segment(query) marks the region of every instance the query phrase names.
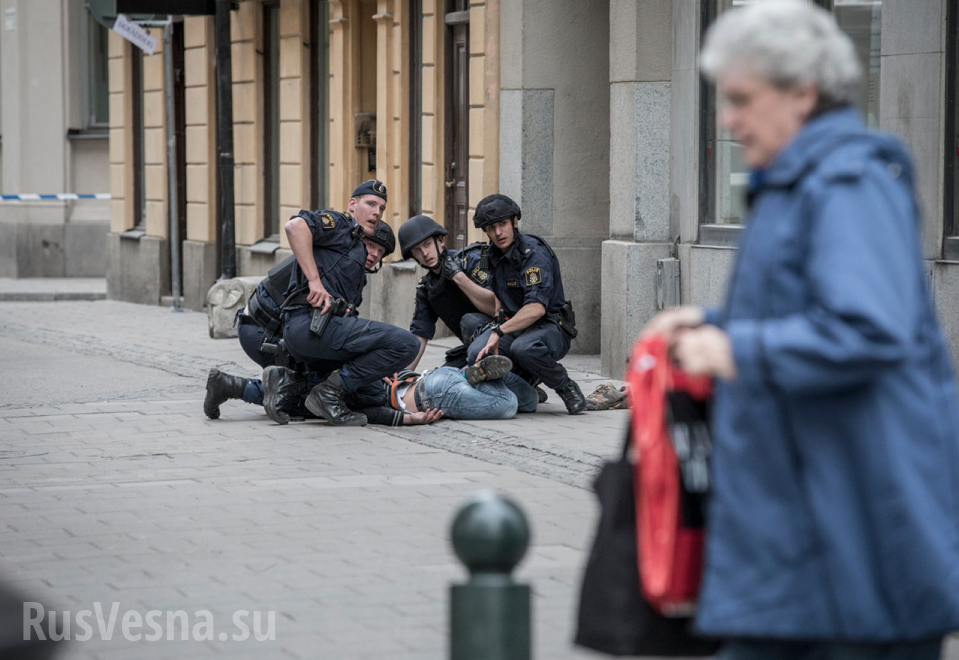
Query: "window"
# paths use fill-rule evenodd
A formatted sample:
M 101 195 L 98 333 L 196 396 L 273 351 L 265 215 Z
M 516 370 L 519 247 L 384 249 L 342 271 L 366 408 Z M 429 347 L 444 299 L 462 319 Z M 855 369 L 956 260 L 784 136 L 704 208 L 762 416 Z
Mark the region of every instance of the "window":
M 109 83 L 108 60 L 108 31 L 105 26 L 94 20 L 85 12 L 87 27 L 87 51 L 86 55 L 87 75 L 87 84 L 86 115 L 85 128 L 98 127 L 107 127 L 109 123 Z
M 748 179 L 748 168 L 743 161 L 741 148 L 719 124 L 718 104 L 714 87 L 703 81 L 701 85 L 702 113 L 700 119 L 701 143 L 704 149 L 700 178 L 700 243 L 735 245 L 738 230 L 746 216 L 745 195 Z M 830 10 L 835 16 L 840 27 L 852 40 L 861 63 L 863 72 L 862 96 L 860 105 L 864 119 L 870 127 L 879 127 L 879 95 L 881 39 L 881 14 L 882 0 L 815 0 L 816 4 Z M 701 22 L 705 29 L 723 11 L 764 0 L 704 0 Z
M 944 165 L 944 201 L 945 243 L 943 253 L 945 259 L 959 261 L 959 104 L 956 99 L 959 92 L 959 0 L 950 0 L 947 9 L 946 60 L 945 156 Z
M 329 151 L 328 145 L 329 117 L 329 9 L 327 0 L 314 0 L 310 6 L 311 36 L 311 66 L 310 101 L 312 110 L 310 114 L 310 130 L 312 137 L 310 151 L 312 179 L 311 200 L 311 209 L 321 209 L 328 208 Z
M 408 179 L 409 187 L 407 217 L 412 217 L 420 213 L 422 209 L 421 193 L 422 189 L 422 77 L 423 73 L 422 54 L 422 0 L 410 0 L 409 9 L 409 145 Z
M 145 137 L 143 71 L 143 52 L 135 46 L 128 46 L 132 61 L 131 91 L 132 103 L 132 125 L 131 130 L 133 143 L 132 147 L 133 157 L 133 207 L 134 229 L 145 230 L 146 202 L 145 175 L 145 160 L 144 147 Z
M 269 238 L 279 235 L 279 187 L 280 165 L 279 149 L 280 145 L 279 133 L 280 129 L 279 102 L 279 53 L 280 49 L 279 28 L 279 2 L 264 3 L 263 40 L 263 78 L 264 82 L 263 111 L 264 161 L 263 165 L 264 179 L 264 237 Z

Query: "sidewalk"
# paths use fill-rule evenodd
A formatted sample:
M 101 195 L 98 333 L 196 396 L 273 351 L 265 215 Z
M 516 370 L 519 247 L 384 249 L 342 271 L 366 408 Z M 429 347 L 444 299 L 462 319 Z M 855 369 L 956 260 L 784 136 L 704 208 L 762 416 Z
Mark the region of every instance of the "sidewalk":
M 119 605 L 119 611 L 209 611 L 222 630 L 237 610 L 275 612 L 275 641 L 127 641 L 116 628 L 113 638 L 71 642 L 64 658 L 300 658 L 422 660 L 446 657 L 447 590 L 465 574 L 449 548 L 449 526 L 457 507 L 480 488 L 495 488 L 517 499 L 529 517 L 534 539 L 516 577 L 534 587 L 534 657 L 546 660 L 594 658 L 571 647 L 578 583 L 595 522 L 596 504 L 588 486 L 604 456 L 615 454 L 628 412 L 616 410 L 570 417 L 554 392 L 537 413 L 494 422 L 442 421 L 430 427 L 336 429 L 316 420 L 277 427 L 259 408 L 238 402 L 225 403 L 219 421 L 206 420 L 201 410 L 206 374 L 212 366 L 251 377 L 259 373 L 234 340 L 210 340 L 205 314 L 107 301 L 0 304 L 0 519 L 5 534 L 0 553 L 0 574 L 31 597 L 61 612 Z M 563 361 L 587 394 L 601 381 L 596 357 L 573 356 Z M 439 364 L 448 340 L 429 345 L 423 366 Z
M 85 300 L 104 300 L 106 296 L 106 278 L 0 278 L 0 301 L 46 301 Z

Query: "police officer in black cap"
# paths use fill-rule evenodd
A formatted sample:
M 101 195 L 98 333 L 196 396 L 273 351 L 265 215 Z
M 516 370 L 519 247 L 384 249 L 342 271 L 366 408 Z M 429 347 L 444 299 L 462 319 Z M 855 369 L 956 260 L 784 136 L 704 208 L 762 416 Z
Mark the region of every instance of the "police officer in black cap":
M 285 228 L 296 263 L 287 294 L 283 335 L 286 347 L 292 357 L 311 371 L 324 372 L 336 369 L 326 380 L 312 388 L 305 403 L 309 411 L 335 425 L 363 425 L 367 421 L 364 415 L 350 411 L 343 399 L 349 394 L 357 395 L 384 377 L 402 369 L 412 361 L 419 347 L 418 341 L 409 332 L 388 324 L 357 318 L 356 313 L 366 281 L 365 266 L 368 253 L 361 236 L 374 234 L 386 205 L 387 191 L 383 182 L 372 180 L 360 184 L 354 191 L 349 203 L 349 215 L 330 211 L 316 212 L 302 211 L 285 224 Z M 268 413 L 283 399 L 283 388 L 294 379 L 283 369 L 273 381 L 273 372 L 268 368 L 264 373 L 265 407 Z
M 565 300 L 559 262 L 554 252 L 543 239 L 533 235 L 520 233 L 517 226 L 522 214 L 519 206 L 506 195 L 494 194 L 482 199 L 476 207 L 473 225 L 484 230 L 490 240 L 489 256 L 492 267 L 492 289 L 497 298 L 498 323 L 478 337 L 469 348 L 469 362 L 473 363 L 489 354 L 503 353 L 528 372 L 539 378 L 562 398 L 570 415 L 585 412 L 586 400 L 578 385 L 558 361 L 567 354 L 572 338 L 576 336 L 575 320 L 570 303 Z
M 282 305 L 296 262 L 295 257 L 291 256 L 273 268 L 259 284 L 251 296 L 245 309 L 239 311 L 236 320 L 239 341 L 243 351 L 263 369 L 277 365 L 288 368 L 292 366 L 282 340 Z M 220 406 L 229 399 L 237 399 L 256 405 L 264 405 L 264 389 L 262 380 L 237 377 L 214 368 L 209 371 L 203 412 L 212 420 L 220 417 Z M 380 220 L 373 235 L 361 238 L 367 249 L 366 273 L 376 273 L 382 259 L 395 251 L 395 242 L 391 227 Z M 286 401 L 273 414 L 281 424 L 290 420 L 286 408 L 302 412 L 294 402 Z M 289 394 L 305 395 L 306 379 L 294 377 L 295 384 L 300 384 L 298 391 Z
M 460 250 L 448 250 L 445 245 L 446 229 L 425 215 L 417 215 L 406 221 L 397 232 L 403 259 L 412 258 L 428 271 L 419 281 L 416 290 L 415 308 L 410 331 L 420 341 L 419 351 L 408 369 L 414 372 L 424 352 L 428 341 L 434 337 L 437 319 L 441 319 L 445 324 L 465 345 L 448 352 L 446 366 L 466 367 L 466 347 L 479 329 L 491 323 L 495 310 L 495 296 L 489 289 L 489 264 L 486 254 L 487 244 L 477 243 Z

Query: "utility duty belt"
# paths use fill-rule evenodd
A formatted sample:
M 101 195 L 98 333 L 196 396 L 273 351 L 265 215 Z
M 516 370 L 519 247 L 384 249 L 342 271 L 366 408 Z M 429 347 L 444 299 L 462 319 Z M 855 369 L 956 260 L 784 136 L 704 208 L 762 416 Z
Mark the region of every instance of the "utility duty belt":
M 310 329 L 311 333 L 318 337 L 323 335 L 332 317 L 357 316 L 358 312 L 354 304 L 339 298 L 331 298 L 325 311 L 321 313 L 320 308 L 313 308 L 311 312 L 311 318 Z
M 567 300 L 557 312 L 547 312 L 546 319 L 557 324 L 560 328 L 570 339 L 574 339 L 578 335 L 578 331 L 575 326 L 575 314 L 572 308 L 571 302 Z
M 249 299 L 247 305 L 248 316 L 252 318 L 255 323 L 266 330 L 271 333 L 275 332 L 280 327 L 282 320 L 279 309 L 273 309 L 263 304 L 260 300 L 256 290 L 254 290 Z

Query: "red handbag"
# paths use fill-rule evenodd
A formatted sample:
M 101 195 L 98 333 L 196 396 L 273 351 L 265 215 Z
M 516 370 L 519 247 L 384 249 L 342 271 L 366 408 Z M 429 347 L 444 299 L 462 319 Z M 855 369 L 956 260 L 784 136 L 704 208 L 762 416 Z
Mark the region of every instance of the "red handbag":
M 634 447 L 638 454 L 635 473 L 639 575 L 644 596 L 656 610 L 667 616 L 689 616 L 694 610 L 702 572 L 705 515 L 704 510 L 708 486 L 708 459 L 710 446 L 706 411 L 711 392 L 711 380 L 707 377 L 690 377 L 668 359 L 666 342 L 658 336 L 638 340 L 634 347 L 625 379 L 630 384 L 631 424 Z

